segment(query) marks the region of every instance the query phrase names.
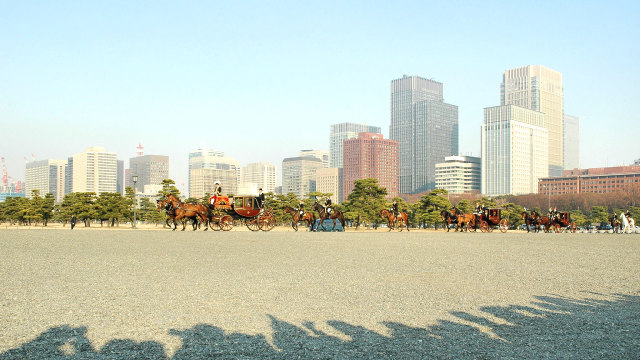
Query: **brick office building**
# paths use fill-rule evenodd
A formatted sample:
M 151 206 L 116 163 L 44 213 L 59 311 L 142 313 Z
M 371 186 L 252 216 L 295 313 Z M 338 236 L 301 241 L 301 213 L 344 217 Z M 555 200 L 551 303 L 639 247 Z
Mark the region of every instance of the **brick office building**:
M 640 186 L 640 165 L 633 165 L 629 166 L 567 170 L 563 171 L 563 176 L 559 177 L 543 178 L 538 181 L 538 190 L 540 194 L 551 195 L 576 194 L 585 193 L 612 193 L 622 191 L 627 191 Z
M 357 138 L 344 140 L 343 147 L 343 196 L 345 200 L 352 191 L 354 187 L 354 181 L 367 178 L 374 178 L 378 180 L 379 186 L 387 189 L 387 198 L 390 199 L 399 195 L 399 167 L 398 163 L 399 149 L 398 142 L 393 140 L 383 139 L 383 134 L 367 133 L 360 133 Z

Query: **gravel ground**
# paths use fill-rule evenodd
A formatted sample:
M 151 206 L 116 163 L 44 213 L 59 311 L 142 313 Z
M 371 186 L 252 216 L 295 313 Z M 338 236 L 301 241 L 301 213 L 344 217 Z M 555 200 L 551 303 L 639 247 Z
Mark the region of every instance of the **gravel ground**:
M 255 233 L 239 231 L 225 233 L 153 231 L 0 230 L 0 359 L 49 358 L 77 359 L 306 358 L 403 358 L 517 358 L 594 358 L 636 359 L 640 358 L 640 235 L 582 234 L 528 234 L 524 233 L 460 234 L 428 231 L 405 233 L 361 232 L 332 233 L 286 232 Z

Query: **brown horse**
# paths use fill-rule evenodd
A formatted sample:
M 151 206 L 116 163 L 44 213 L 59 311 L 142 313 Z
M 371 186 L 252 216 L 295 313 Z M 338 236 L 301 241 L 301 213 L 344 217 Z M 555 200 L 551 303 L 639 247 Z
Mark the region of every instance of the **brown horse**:
M 173 220 L 174 226 L 174 232 L 177 227 L 176 221 L 186 218 L 190 218 L 196 221 L 199 219 L 204 223 L 207 223 L 207 213 L 206 211 L 203 213 L 201 208 L 200 208 L 199 204 L 189 204 L 183 203 L 176 197 L 172 194 L 166 195 L 166 200 L 175 211 L 175 216 Z M 197 228 L 197 223 L 194 223 L 194 232 Z M 183 221 L 183 227 L 182 231 L 186 230 L 185 229 L 185 224 Z
M 386 218 L 388 222 L 389 231 L 396 227 L 394 226 L 397 224 L 401 233 L 403 225 L 409 232 L 408 215 L 406 212 L 400 212 L 397 218 L 393 212 L 386 209 L 382 209 L 381 212 L 381 217 Z
M 440 213 L 448 233 L 450 230 L 450 225 L 453 223 L 457 224 L 456 225 L 456 231 L 458 231 L 457 220 L 457 216 L 453 213 L 449 212 L 443 209 Z
M 313 206 L 314 210 L 318 211 L 319 215 L 320 222 L 320 226 L 322 226 L 323 230 L 327 230 L 324 227 L 324 220 L 329 219 L 333 220 L 333 226 L 331 230 L 332 232 L 335 228 L 336 220 L 338 218 L 344 230 L 346 226 L 344 220 L 343 213 L 336 209 L 332 209 L 331 213 L 327 214 L 326 210 L 321 204 L 316 201 Z
M 288 214 L 292 215 L 292 227 L 297 233 L 298 229 L 298 222 L 303 221 L 305 222 L 311 231 L 313 231 L 313 227 L 315 222 L 315 215 L 311 212 L 306 212 L 301 216 L 299 211 L 292 208 L 288 206 L 286 206 L 283 211 Z
M 614 233 L 617 233 L 622 231 L 622 224 L 615 211 L 613 216 L 609 218 L 610 225 L 612 226 Z
M 468 230 L 466 231 L 472 230 L 476 231 L 476 215 L 472 213 L 463 213 L 455 207 L 452 212 L 456 217 L 457 224 L 457 228 L 461 231 Z M 462 227 L 465 225 L 466 223 L 466 227 Z
M 551 227 L 553 224 L 552 219 L 547 216 L 538 216 L 537 221 L 538 221 L 538 225 L 544 229 L 543 231 L 546 232 L 550 232 Z
M 175 210 L 172 206 L 166 199 L 167 198 L 162 198 L 157 200 L 157 209 L 158 211 L 162 211 L 164 210 L 167 214 L 167 218 L 165 222 L 166 222 L 167 227 L 171 228 L 171 226 L 170 221 L 174 222 L 175 220 Z
M 527 232 L 530 232 L 530 228 L 532 225 L 534 233 L 539 231 L 539 224 L 538 222 L 539 218 L 538 214 L 534 211 L 533 210 L 531 216 L 525 209 L 525 211 L 521 213 L 521 215 L 527 227 Z

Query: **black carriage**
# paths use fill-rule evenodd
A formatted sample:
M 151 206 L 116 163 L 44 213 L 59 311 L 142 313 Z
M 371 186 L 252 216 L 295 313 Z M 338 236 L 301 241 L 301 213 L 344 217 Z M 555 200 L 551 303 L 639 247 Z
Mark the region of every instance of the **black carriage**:
M 272 209 L 260 207 L 255 196 L 236 196 L 232 197 L 218 196 L 212 199 L 213 215 L 209 226 L 214 230 L 219 230 L 228 231 L 232 229 L 235 221 L 245 222 L 244 223 L 250 231 L 269 231 L 275 227 L 276 221 Z
M 497 208 L 489 208 L 484 210 L 478 221 L 480 223 L 478 224 L 482 232 L 492 232 L 496 226 L 502 233 L 506 232 L 509 228 L 509 222 L 507 218 L 501 218 L 501 209 Z
M 571 221 L 570 212 L 559 212 L 553 217 L 552 222 L 551 228 L 553 228 L 556 234 L 564 230 L 571 231 L 569 232 L 575 233 L 577 229 L 577 226 L 575 222 Z

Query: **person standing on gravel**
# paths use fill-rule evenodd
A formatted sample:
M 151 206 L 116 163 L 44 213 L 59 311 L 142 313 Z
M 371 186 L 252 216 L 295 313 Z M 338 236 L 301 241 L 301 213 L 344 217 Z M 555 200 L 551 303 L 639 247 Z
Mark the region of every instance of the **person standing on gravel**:
M 75 215 L 72 215 L 70 219 L 71 230 L 72 229 L 73 231 L 73 227 L 74 229 L 76 223 L 76 219 Z

